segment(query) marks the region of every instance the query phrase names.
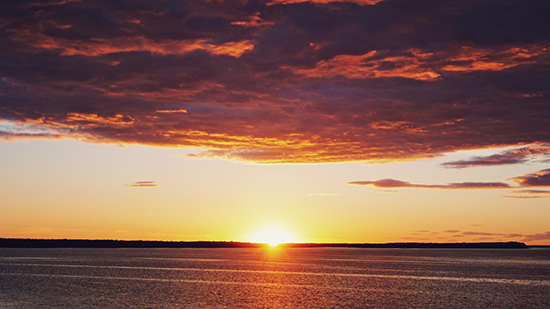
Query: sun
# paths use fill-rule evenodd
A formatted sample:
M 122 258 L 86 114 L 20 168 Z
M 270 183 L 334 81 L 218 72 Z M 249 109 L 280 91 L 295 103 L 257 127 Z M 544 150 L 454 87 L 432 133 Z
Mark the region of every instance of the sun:
M 299 242 L 298 238 L 294 234 L 287 230 L 281 227 L 277 226 L 266 226 L 256 231 L 248 237 L 249 242 L 261 243 L 265 243 L 273 247 L 277 246 L 284 243 L 294 243 Z

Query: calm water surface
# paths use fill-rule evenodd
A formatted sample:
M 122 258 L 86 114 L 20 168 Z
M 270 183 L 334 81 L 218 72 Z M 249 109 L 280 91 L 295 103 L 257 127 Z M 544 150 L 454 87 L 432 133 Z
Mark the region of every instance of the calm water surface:
M 339 248 L 263 249 L 193 249 L 0 249 L 0 308 L 550 308 L 550 249 L 504 250 L 441 249 L 345 249 Z

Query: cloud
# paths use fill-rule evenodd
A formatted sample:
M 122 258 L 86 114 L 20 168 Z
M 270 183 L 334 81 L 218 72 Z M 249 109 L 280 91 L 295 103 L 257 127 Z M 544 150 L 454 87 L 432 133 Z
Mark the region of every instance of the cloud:
M 171 110 L 169 109 L 167 110 L 158 110 L 155 112 L 160 113 L 185 113 L 186 115 L 187 111 L 188 110 L 182 109 L 175 109 Z
M 328 60 L 323 60 L 316 64 L 315 69 L 300 69 L 294 70 L 294 74 L 303 75 L 316 78 L 327 77 L 341 76 L 352 79 L 378 78 L 391 77 L 400 77 L 423 81 L 433 81 L 438 79 L 441 75 L 428 68 L 423 68 L 422 63 L 428 61 L 429 54 L 424 54 L 418 51 L 411 51 L 409 56 L 396 56 L 380 57 L 378 51 L 372 51 L 363 55 L 339 55 L 332 59 Z M 391 64 L 392 69 L 388 69 L 388 64 Z
M 547 2 L 512 0 L 449 1 L 307 0 L 210 1 L 194 0 L 178 2 L 161 0 L 152 2 L 72 1 L 21 1 L 0 3 L 0 120 L 11 123 L 10 130 L 0 130 L 3 141 L 27 138 L 72 138 L 88 142 L 198 148 L 205 149 L 192 157 L 206 159 L 217 158 L 265 163 L 316 163 L 362 161 L 401 161 L 435 157 L 458 150 L 531 145 L 520 153 L 503 153 L 499 156 L 446 165 L 452 167 L 521 163 L 546 156 L 534 153 L 534 149 L 550 143 L 550 114 L 548 81 L 550 64 L 550 40 Z
M 62 5 L 73 2 L 80 2 L 83 0 L 63 0 L 61 1 L 55 1 L 39 2 L 31 3 L 27 5 L 28 8 L 37 7 L 42 7 L 53 6 Z
M 130 185 L 124 185 L 127 187 L 147 188 L 150 187 L 156 187 L 159 185 L 155 182 L 157 181 L 137 181 Z
M 458 230 L 448 230 L 443 233 L 453 233 L 452 238 L 463 238 L 468 237 L 481 236 L 473 240 L 478 241 L 494 239 L 496 241 L 504 241 L 517 240 L 521 238 L 521 241 L 528 242 L 539 240 L 543 240 L 550 239 L 550 232 L 543 233 L 539 233 L 532 235 L 528 235 L 513 233 L 506 234 L 504 233 L 482 232 L 478 232 L 472 231 L 461 232 Z M 476 226 L 481 226 L 479 225 L 473 225 Z
M 403 181 L 392 179 L 383 179 L 375 181 L 356 181 L 348 182 L 348 184 L 357 185 L 369 185 L 380 188 L 412 188 L 435 189 L 502 189 L 511 187 L 508 184 L 500 182 L 473 182 L 453 183 L 441 185 L 437 185 L 415 184 Z
M 513 193 L 528 194 L 550 194 L 550 190 L 515 190 L 517 191 L 512 191 Z
M 497 235 L 493 233 L 480 232 L 476 232 L 468 231 L 466 232 L 461 233 L 464 235 L 471 236 L 473 235 L 478 236 L 478 235 L 480 236 L 484 236 Z
M 294 73 L 316 78 L 340 76 L 352 79 L 395 77 L 407 78 L 421 81 L 432 82 L 441 78 L 442 74 L 451 74 L 455 72 L 463 73 L 477 71 L 500 71 L 524 64 L 531 63 L 539 56 L 550 54 L 550 49 L 545 45 L 520 48 L 516 47 L 504 50 L 478 49 L 470 47 L 464 47 L 458 50 L 441 54 L 424 52 L 420 50 L 408 50 L 398 56 L 375 50 L 362 55 L 339 55 L 329 60 L 323 60 L 319 62 L 311 69 L 299 69 L 293 70 Z
M 524 241 L 531 241 L 546 240 L 550 239 L 550 231 L 542 233 L 538 233 L 531 235 L 526 235 L 524 239 Z
M 447 230 L 443 231 L 443 233 L 458 233 L 461 231 L 459 230 Z
M 550 169 L 545 169 L 534 173 L 526 174 L 516 177 L 508 179 L 517 183 L 522 187 L 537 187 L 550 186 Z
M 509 198 L 524 199 L 537 199 L 546 198 L 550 198 L 550 196 L 531 195 L 530 195 L 505 195 L 501 197 Z
M 367 185 L 379 188 L 409 188 L 432 189 L 507 189 L 517 188 L 550 186 L 550 169 L 546 169 L 540 171 L 515 177 L 508 179 L 519 184 L 519 187 L 515 187 L 503 182 L 467 182 L 443 184 L 417 184 L 404 181 L 387 178 L 374 181 L 354 181 L 348 182 L 348 184 L 355 185 L 359 185 L 363 186 Z M 516 193 L 522 193 L 526 194 L 537 193 L 545 194 L 550 192 L 546 190 L 520 190 L 511 192 Z M 546 196 L 519 196 L 507 195 L 502 197 L 517 198 L 543 198 Z
M 506 237 L 510 238 L 523 237 L 525 236 L 521 234 L 507 234 Z
M 6 140 L 8 141 L 29 138 L 52 139 L 60 139 L 65 137 L 69 132 L 68 130 L 64 130 L 62 129 L 45 126 L 35 123 L 22 123 L 10 121 L 0 121 L 0 140 Z
M 287 5 L 285 4 L 307 3 L 324 4 L 341 2 L 342 3 L 352 3 L 360 5 L 374 5 L 379 2 L 383 1 L 385 0 L 270 0 L 272 1 L 268 3 L 272 5 L 278 4 Z
M 467 160 L 452 161 L 441 164 L 441 166 L 449 168 L 461 168 L 485 166 L 490 166 L 507 165 L 527 163 L 531 161 L 536 157 L 543 157 L 539 160 L 547 160 L 550 155 L 550 146 L 546 144 L 537 145 L 529 146 L 517 149 L 507 150 L 500 153 L 488 156 L 479 156 L 473 157 Z
M 482 241 L 493 240 L 493 237 L 481 237 L 474 239 L 474 241 Z
M 399 191 L 397 190 L 371 190 L 371 192 L 380 193 L 399 193 Z
M 30 29 L 23 29 L 14 32 L 12 40 L 36 49 L 40 49 L 56 51 L 62 56 L 81 56 L 96 57 L 104 55 L 113 54 L 135 52 L 147 52 L 152 54 L 167 55 L 183 55 L 194 51 L 201 50 L 205 51 L 213 55 L 226 55 L 238 58 L 244 53 L 254 48 L 253 41 L 247 40 L 232 42 L 228 42 L 216 45 L 205 39 L 185 40 L 172 40 L 156 41 L 143 36 L 115 38 L 111 39 L 103 38 L 92 38 L 88 40 L 78 40 L 52 37 L 42 33 L 36 32 Z
M 516 233 L 511 234 L 495 233 L 486 232 L 482 232 L 466 231 L 468 232 L 463 232 L 462 235 L 469 236 L 493 236 L 490 238 L 514 238 L 525 237 L 525 235 L 519 234 L 514 234 Z

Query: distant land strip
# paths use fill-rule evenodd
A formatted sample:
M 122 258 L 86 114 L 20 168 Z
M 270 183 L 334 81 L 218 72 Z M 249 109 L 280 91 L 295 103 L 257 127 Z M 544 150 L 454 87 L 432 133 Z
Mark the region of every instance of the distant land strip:
M 30 239 L 0 238 L 0 248 L 258 248 L 267 247 L 268 244 L 244 242 L 222 241 L 152 241 L 130 240 L 96 240 L 74 239 Z M 324 248 L 328 247 L 341 248 L 409 248 L 414 249 L 427 248 L 456 249 L 460 248 L 469 249 L 525 249 L 529 248 L 525 243 L 517 242 L 491 242 L 463 243 L 421 243 L 408 242 L 404 243 L 384 243 L 380 244 L 364 243 L 291 243 L 278 245 L 279 247 L 294 248 Z

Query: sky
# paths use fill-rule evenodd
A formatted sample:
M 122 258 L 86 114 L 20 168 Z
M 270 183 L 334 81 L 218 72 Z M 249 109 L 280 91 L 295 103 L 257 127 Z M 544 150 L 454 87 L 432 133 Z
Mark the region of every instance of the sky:
M 535 245 L 550 245 L 550 3 L 545 0 L 439 0 L 275 0 L 103 1 L 73 0 L 27 1 L 0 2 L 0 237 L 45 238 L 254 241 L 260 230 L 278 231 L 294 242 L 459 242 L 520 241 Z

